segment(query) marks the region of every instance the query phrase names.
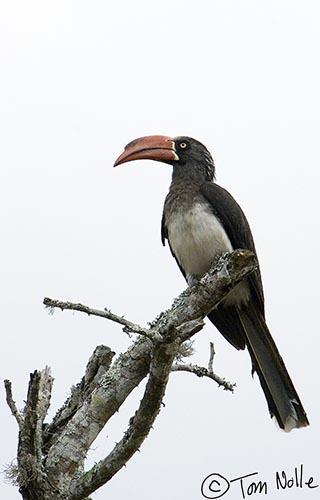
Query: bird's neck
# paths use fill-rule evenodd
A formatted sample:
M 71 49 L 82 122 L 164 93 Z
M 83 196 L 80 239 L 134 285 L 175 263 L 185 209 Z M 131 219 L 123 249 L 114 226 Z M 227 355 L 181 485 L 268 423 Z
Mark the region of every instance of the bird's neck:
M 166 199 L 165 206 L 174 206 L 174 211 L 179 207 L 183 207 L 184 210 L 193 205 L 198 199 L 202 197 L 200 193 L 201 185 L 202 183 L 196 180 L 183 178 L 180 176 L 176 177 L 173 177 Z
M 213 182 L 215 177 L 214 172 L 214 164 L 207 161 L 200 163 L 195 160 L 190 160 L 184 164 L 178 163 L 173 164 L 172 182 L 174 183 L 178 182 L 181 183 L 188 182 L 188 183 L 192 182 L 198 185 L 207 182 Z
M 187 163 L 182 165 L 178 164 L 173 167 L 172 178 L 172 185 L 179 184 L 190 184 L 199 185 L 206 181 L 202 171 L 194 164 Z

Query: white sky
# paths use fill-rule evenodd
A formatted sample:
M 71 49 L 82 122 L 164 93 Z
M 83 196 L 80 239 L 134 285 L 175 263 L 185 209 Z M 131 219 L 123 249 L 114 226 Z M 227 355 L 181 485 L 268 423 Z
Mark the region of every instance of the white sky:
M 318 218 L 320 82 L 319 59 L 319 3 L 315 1 L 210 0 L 149 2 L 145 0 L 109 2 L 29 1 L 2 1 L 0 7 L 0 172 L 1 236 L 1 379 L 11 378 L 18 406 L 22 408 L 30 371 L 50 365 L 55 379 L 51 416 L 65 400 L 73 383 L 77 383 L 95 346 L 104 343 L 120 353 L 130 342 L 116 325 L 70 312 L 47 314 L 42 305 L 43 296 L 81 302 L 96 307 L 106 307 L 144 325 L 170 304 L 185 286 L 169 250 L 160 245 L 160 225 L 163 201 L 170 182 L 170 167 L 145 161 L 112 169 L 113 162 L 130 139 L 149 134 L 190 135 L 205 143 L 215 158 L 218 181 L 234 195 L 248 216 L 255 238 L 264 280 L 268 322 L 310 418 L 311 428 L 284 434 L 271 422 L 258 380 L 251 380 L 249 354 L 236 352 L 210 324 L 197 337 L 195 362 L 206 364 L 210 339 L 216 344 L 215 371 L 238 384 L 234 396 L 210 383 L 187 374 L 173 374 L 165 398 L 165 405 L 140 453 L 106 486 L 93 496 L 98 500 L 106 498 L 201 500 L 200 484 L 209 473 L 218 472 L 230 479 L 258 471 L 260 480 L 268 480 L 268 498 L 298 500 L 319 499 L 319 489 L 275 492 L 274 471 L 285 469 L 289 475 L 303 462 L 306 481 L 311 474 L 320 485 L 319 457 L 320 417 L 319 392 Z M 143 386 L 136 391 L 94 446 L 88 463 L 101 459 L 121 436 L 142 394 Z M 16 455 L 17 428 L 1 390 L 0 464 L 3 469 Z M 9 500 L 21 498 L 17 491 L 1 479 L 0 497 Z M 239 485 L 233 485 L 224 499 L 242 499 Z

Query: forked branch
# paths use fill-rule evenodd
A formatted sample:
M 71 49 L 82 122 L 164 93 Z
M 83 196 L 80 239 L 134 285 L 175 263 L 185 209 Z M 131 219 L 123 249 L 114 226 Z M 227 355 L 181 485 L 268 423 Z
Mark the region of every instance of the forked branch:
M 113 321 L 122 325 L 126 332 L 138 334 L 138 339 L 112 363 L 113 352 L 106 346 L 98 346 L 88 363 L 85 376 L 71 391 L 71 395 L 50 424 L 43 424 L 48 409 L 52 386 L 52 379 L 47 369 L 42 372 L 35 372 L 30 381 L 27 401 L 23 416 L 19 413 L 13 400 L 10 381 L 6 381 L 7 402 L 20 428 L 20 436 L 18 458 L 18 480 L 24 500 L 82 500 L 112 478 L 139 448 L 148 434 L 161 406 L 169 376 L 171 371 L 185 371 L 210 378 L 228 390 L 233 390 L 233 385 L 216 375 L 213 370 L 213 345 L 211 349 L 208 368 L 173 361 L 183 350 L 184 342 L 194 336 L 203 326 L 203 319 L 229 292 L 242 279 L 258 267 L 254 254 L 245 250 L 238 250 L 222 257 L 198 283 L 183 292 L 168 311 L 164 312 L 145 329 L 106 309 L 101 310 L 78 304 L 47 299 L 43 300 L 47 307 L 74 310 Z M 115 414 L 131 392 L 147 375 L 148 380 L 143 398 L 122 439 L 107 456 L 87 472 L 83 472 L 84 461 L 92 444 L 111 416 Z

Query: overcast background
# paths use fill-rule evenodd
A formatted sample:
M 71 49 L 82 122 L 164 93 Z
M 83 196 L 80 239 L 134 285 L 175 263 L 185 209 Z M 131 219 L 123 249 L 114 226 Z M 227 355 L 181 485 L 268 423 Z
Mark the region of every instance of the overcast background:
M 181 372 L 172 375 L 165 397 L 165 405 L 142 449 L 112 481 L 92 496 L 97 499 L 113 498 L 201 500 L 200 484 L 209 473 L 218 472 L 229 479 L 259 471 L 258 479 L 268 481 L 268 497 L 273 499 L 308 500 L 319 498 L 319 489 L 275 491 L 275 472 L 285 469 L 291 478 L 295 467 L 304 464 L 305 481 L 312 475 L 320 485 L 319 442 L 319 202 L 319 23 L 320 7 L 317 1 L 272 0 L 124 1 L 0 1 L 0 89 L 1 329 L 1 379 L 10 378 L 18 406 L 22 409 L 30 372 L 50 365 L 55 379 L 50 417 L 67 398 L 71 384 L 79 382 L 88 359 L 97 344 L 107 344 L 119 354 L 131 343 L 118 326 L 94 317 L 58 311 L 51 317 L 42 305 L 43 296 L 81 302 L 99 308 L 105 307 L 143 325 L 168 306 L 186 285 L 167 247 L 161 247 L 160 228 L 163 201 L 170 182 L 170 166 L 144 161 L 113 168 L 114 161 L 131 139 L 150 134 L 190 135 L 204 142 L 215 158 L 218 182 L 231 192 L 246 212 L 254 234 L 264 280 L 268 323 L 309 416 L 311 427 L 287 434 L 277 430 L 269 415 L 258 381 L 251 378 L 248 352 L 236 352 L 210 324 L 197 335 L 195 362 L 207 365 L 210 340 L 216 344 L 215 371 L 238 385 L 233 396 L 212 383 Z M 122 435 L 142 395 L 143 385 L 133 393 L 92 448 L 87 466 L 104 457 Z M 0 462 L 2 470 L 16 455 L 17 427 L 0 390 Z M 1 475 L 0 496 L 6 500 L 20 499 L 17 489 L 5 483 Z M 239 483 L 233 483 L 225 499 L 242 499 Z

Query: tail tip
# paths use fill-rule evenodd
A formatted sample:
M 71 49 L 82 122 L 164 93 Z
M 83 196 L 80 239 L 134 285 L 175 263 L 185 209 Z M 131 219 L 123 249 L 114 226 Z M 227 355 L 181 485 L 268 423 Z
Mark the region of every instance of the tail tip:
M 286 432 L 290 432 L 291 430 L 309 426 L 309 422 L 306 415 L 304 411 L 302 409 L 302 414 L 298 415 L 296 410 L 294 407 L 291 413 L 290 413 L 286 419 L 284 424 L 283 429 Z

